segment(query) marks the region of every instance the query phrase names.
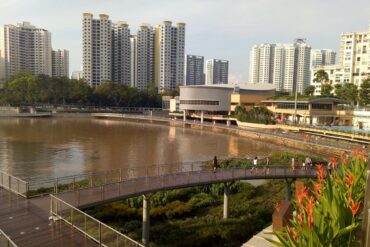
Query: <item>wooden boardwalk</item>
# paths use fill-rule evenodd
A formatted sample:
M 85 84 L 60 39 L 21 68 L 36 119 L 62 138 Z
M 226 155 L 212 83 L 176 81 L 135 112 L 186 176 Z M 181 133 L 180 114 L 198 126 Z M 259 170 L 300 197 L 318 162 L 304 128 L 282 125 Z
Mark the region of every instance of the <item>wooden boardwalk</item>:
M 0 227 L 18 247 L 38 247 L 42 246 L 49 247 L 53 247 L 58 246 L 62 247 L 69 246 L 84 247 L 97 246 L 96 243 L 86 238 L 76 230 L 59 221 L 54 223 L 48 220 L 49 214 L 49 208 L 50 200 L 48 196 L 42 198 L 28 199 L 28 200 L 4 189 L 0 188 Z

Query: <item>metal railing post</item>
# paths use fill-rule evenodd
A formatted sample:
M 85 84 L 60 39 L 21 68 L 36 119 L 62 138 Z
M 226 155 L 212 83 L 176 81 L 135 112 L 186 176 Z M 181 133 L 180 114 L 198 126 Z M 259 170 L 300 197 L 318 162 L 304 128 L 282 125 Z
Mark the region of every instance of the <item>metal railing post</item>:
M 119 182 L 122 182 L 122 168 L 120 168 L 119 171 Z
M 8 175 L 8 187 L 10 191 L 11 189 L 11 177 L 12 176 Z

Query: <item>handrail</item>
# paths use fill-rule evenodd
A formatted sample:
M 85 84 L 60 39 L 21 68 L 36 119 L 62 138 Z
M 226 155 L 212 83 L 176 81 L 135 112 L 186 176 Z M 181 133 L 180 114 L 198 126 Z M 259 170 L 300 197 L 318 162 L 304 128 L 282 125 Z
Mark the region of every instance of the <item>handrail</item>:
M 0 246 L 15 247 L 17 247 L 17 245 L 12 241 L 8 235 L 6 235 L 0 228 Z
M 144 246 L 127 236 L 87 214 L 55 196 L 50 195 L 50 213 L 54 220 L 62 220 L 68 224 L 75 228 L 81 232 L 87 237 L 98 243 L 100 247 L 101 246 L 135 246 L 142 247 Z
M 192 186 L 196 186 L 208 184 L 247 179 L 265 179 L 274 178 L 278 179 L 293 178 L 315 178 L 317 173 L 316 169 L 300 169 L 292 170 L 288 167 L 272 167 L 268 169 L 263 168 L 253 169 L 251 165 L 250 167 L 229 169 L 225 168 L 221 168 L 214 172 L 210 169 L 205 170 L 182 172 L 166 174 L 159 176 L 136 177 L 117 182 L 109 183 L 93 187 L 75 189 L 75 194 L 71 197 L 68 191 L 59 193 L 60 198 L 64 198 L 72 204 L 78 207 L 87 207 L 105 201 L 109 201 L 148 193 L 157 192 L 163 190 L 180 188 Z
M 23 197 L 27 198 L 28 195 L 29 183 L 21 179 L 9 174 L 5 172 L 0 170 L 0 187 L 13 192 Z

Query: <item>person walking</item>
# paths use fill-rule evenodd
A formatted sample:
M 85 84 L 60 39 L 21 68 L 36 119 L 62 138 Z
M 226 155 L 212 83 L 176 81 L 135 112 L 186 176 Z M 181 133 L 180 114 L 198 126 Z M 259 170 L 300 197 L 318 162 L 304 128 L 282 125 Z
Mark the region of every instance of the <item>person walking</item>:
M 302 163 L 302 170 L 306 170 L 306 162 L 304 160 Z
M 258 159 L 256 156 L 253 160 L 253 167 L 252 167 L 250 172 L 252 173 L 255 169 L 257 174 L 257 171 Z
M 213 171 L 215 174 L 218 167 L 218 161 L 216 156 L 214 156 L 213 163 Z
M 291 159 L 291 167 L 292 171 L 295 171 L 295 159 L 293 156 Z
M 264 168 L 264 172 L 265 174 L 269 174 L 269 166 L 270 162 L 269 157 L 266 157 L 265 162 Z

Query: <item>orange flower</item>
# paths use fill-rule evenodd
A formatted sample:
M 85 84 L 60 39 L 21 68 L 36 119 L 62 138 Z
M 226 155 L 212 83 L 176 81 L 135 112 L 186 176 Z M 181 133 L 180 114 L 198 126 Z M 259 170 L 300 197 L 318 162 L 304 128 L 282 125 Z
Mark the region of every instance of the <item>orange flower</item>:
M 281 210 L 281 204 L 280 203 L 276 203 L 274 207 L 275 207 L 276 212 L 279 213 Z
M 291 235 L 295 241 L 298 239 L 298 234 L 296 230 L 292 227 L 287 226 L 287 230 L 290 236 Z
M 353 217 L 356 215 L 360 207 L 361 203 L 359 202 L 357 203 L 353 203 L 353 205 L 351 205 L 351 210 Z
M 350 209 L 351 209 L 352 216 L 354 217 L 357 213 L 360 208 L 361 202 L 357 202 L 356 204 L 352 198 L 352 194 L 350 192 L 348 200 Z
M 346 187 L 350 187 L 353 183 L 354 177 L 352 173 L 348 173 L 347 177 L 344 179 L 344 181 L 346 185 Z
M 297 220 L 300 225 L 304 224 L 303 223 L 303 216 L 300 212 L 297 216 Z
M 326 172 L 323 164 L 318 164 L 317 167 L 317 176 L 319 181 L 321 182 L 326 176 Z
M 322 185 L 321 183 L 315 183 L 314 186 L 314 190 L 317 195 L 321 195 L 321 191 Z
M 309 204 L 308 202 L 305 209 L 308 216 L 308 225 L 310 230 L 312 229 L 313 225 L 313 208 L 315 204 L 314 202 L 314 198 L 311 196 L 309 199 Z
M 334 170 L 337 166 L 337 159 L 333 157 L 331 159 L 330 157 L 330 162 L 332 165 L 332 166 Z
M 299 204 L 303 204 L 301 203 L 303 202 L 306 197 L 307 199 L 308 194 L 307 192 L 307 188 L 305 187 L 304 186 L 303 190 L 302 190 L 298 193 L 297 198 Z

